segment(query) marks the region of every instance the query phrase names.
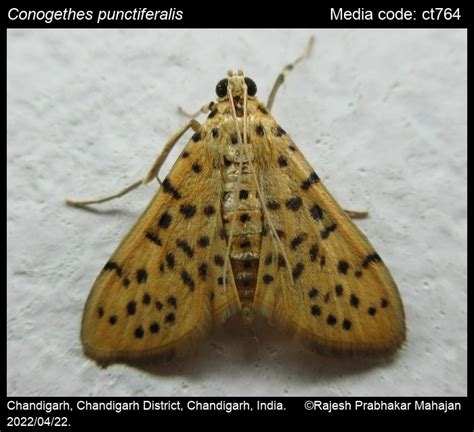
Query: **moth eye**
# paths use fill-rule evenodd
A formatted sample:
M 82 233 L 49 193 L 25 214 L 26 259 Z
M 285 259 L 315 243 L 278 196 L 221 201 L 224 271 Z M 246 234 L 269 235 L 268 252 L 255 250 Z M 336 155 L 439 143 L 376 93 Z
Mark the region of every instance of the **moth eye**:
M 219 81 L 216 87 L 216 92 L 217 96 L 221 98 L 226 96 L 227 93 L 228 79 L 226 78 Z
M 247 77 L 245 77 L 245 82 L 247 86 L 247 92 L 249 96 L 255 96 L 255 95 L 257 92 L 257 87 L 254 81 L 251 79 Z

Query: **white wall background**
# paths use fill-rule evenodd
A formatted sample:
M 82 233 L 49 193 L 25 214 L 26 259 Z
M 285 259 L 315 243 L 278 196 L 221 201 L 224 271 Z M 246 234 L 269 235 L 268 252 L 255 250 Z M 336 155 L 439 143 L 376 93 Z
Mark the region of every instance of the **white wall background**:
M 8 392 L 9 396 L 42 395 L 466 395 L 466 351 L 466 180 L 467 176 L 466 135 L 466 30 L 323 30 L 319 31 L 189 30 L 16 30 L 8 32 Z M 185 121 L 175 111 L 179 104 L 191 112 L 214 98 L 214 86 L 229 68 L 242 68 L 256 81 L 264 101 L 279 70 L 301 52 L 310 34 L 318 37 L 313 56 L 291 74 L 276 101 L 273 114 L 293 138 L 341 204 L 347 208 L 369 209 L 371 217 L 358 223 L 389 266 L 401 292 L 407 314 L 408 341 L 403 351 L 390 361 L 338 360 L 316 356 L 262 322 L 256 324 L 260 342 L 255 344 L 235 318 L 216 331 L 189 358 L 142 369 L 117 364 L 103 371 L 82 354 L 79 336 L 82 308 L 96 275 L 154 193 L 155 184 L 89 212 L 63 206 L 64 197 L 87 198 L 113 192 L 142 176 L 169 136 Z M 166 164 L 165 173 L 181 149 L 182 143 Z

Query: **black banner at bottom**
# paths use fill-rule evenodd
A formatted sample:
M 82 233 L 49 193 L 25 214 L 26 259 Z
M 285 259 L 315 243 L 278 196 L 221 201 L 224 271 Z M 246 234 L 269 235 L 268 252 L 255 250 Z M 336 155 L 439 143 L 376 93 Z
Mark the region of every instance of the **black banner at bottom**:
M 65 427 L 74 430 L 105 421 L 109 427 L 132 425 L 138 421 L 142 424 L 164 416 L 188 416 L 216 415 L 233 416 L 238 415 L 283 417 L 289 414 L 303 415 L 307 419 L 332 419 L 341 418 L 345 421 L 353 421 L 365 418 L 399 420 L 404 424 L 404 420 L 422 419 L 430 424 L 453 426 L 459 422 L 466 426 L 472 422 L 468 417 L 468 400 L 464 398 L 410 398 L 406 397 L 390 398 L 291 397 L 282 398 L 256 397 L 195 397 L 157 398 L 153 397 L 135 398 L 124 397 L 112 398 L 89 398 L 85 397 L 51 398 L 12 397 L 5 400 L 4 411 L 5 415 L 3 425 L 7 427 L 34 427 L 39 429 L 43 427 Z

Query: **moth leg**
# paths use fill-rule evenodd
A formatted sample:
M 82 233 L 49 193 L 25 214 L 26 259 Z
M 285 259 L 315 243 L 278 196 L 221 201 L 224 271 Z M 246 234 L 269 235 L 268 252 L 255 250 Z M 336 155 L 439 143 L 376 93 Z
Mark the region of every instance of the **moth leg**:
M 357 211 L 344 209 L 345 213 L 352 219 L 362 219 L 368 217 L 368 211 Z
M 163 149 L 153 164 L 148 173 L 143 180 L 143 185 L 148 183 L 155 178 L 157 178 L 161 185 L 161 183 L 158 178 L 158 173 L 169 154 L 174 146 L 189 128 L 193 129 L 195 132 L 199 132 L 201 128 L 201 124 L 197 121 L 195 119 L 191 119 L 174 134 L 164 146 Z
M 273 86 L 268 99 L 266 106 L 269 111 L 271 111 L 277 92 L 283 83 L 286 77 L 294 68 L 299 62 L 306 58 L 310 56 L 311 52 L 314 42 L 314 36 L 311 36 L 307 46 L 306 46 L 305 50 L 302 55 L 293 62 L 284 67 L 283 71 L 279 74 Z
M 92 204 L 97 204 L 109 201 L 122 196 L 128 193 L 137 188 L 143 184 L 143 179 L 137 181 L 120 191 L 112 195 L 105 197 L 95 199 L 79 201 L 72 200 L 66 199 L 65 202 L 68 205 L 75 207 L 86 207 Z
M 112 200 L 123 196 L 142 185 L 149 183 L 152 179 L 157 178 L 160 169 L 170 152 L 174 146 L 189 128 L 191 128 L 195 131 L 200 131 L 201 125 L 196 120 L 191 119 L 173 135 L 165 145 L 162 151 L 158 156 L 148 173 L 143 179 L 137 181 L 120 191 L 109 196 L 88 200 L 79 201 L 71 200 L 65 200 L 65 204 L 76 207 L 85 207 L 92 204 L 98 204 Z
M 206 114 L 211 108 L 214 104 L 214 102 L 210 102 L 210 103 L 203 105 L 199 110 L 194 113 L 189 113 L 185 111 L 182 107 L 178 106 L 178 112 L 182 115 L 191 119 L 193 119 L 200 115 L 201 113 Z

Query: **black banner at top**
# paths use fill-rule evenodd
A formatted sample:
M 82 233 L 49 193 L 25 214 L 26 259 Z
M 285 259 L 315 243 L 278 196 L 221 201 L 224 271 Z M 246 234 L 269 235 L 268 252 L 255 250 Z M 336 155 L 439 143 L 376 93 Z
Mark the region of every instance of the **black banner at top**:
M 410 6 L 358 7 L 330 6 L 319 3 L 300 5 L 292 3 L 267 6 L 260 13 L 255 4 L 244 4 L 240 7 L 232 7 L 224 1 L 220 7 L 213 4 L 201 3 L 184 4 L 180 6 L 161 4 L 150 7 L 85 8 L 60 8 L 13 6 L 5 9 L 6 28 L 61 28 L 65 27 L 82 28 L 230 28 L 345 28 L 462 28 L 468 25 L 468 9 L 460 5 L 437 7 L 440 5 L 424 6 Z

